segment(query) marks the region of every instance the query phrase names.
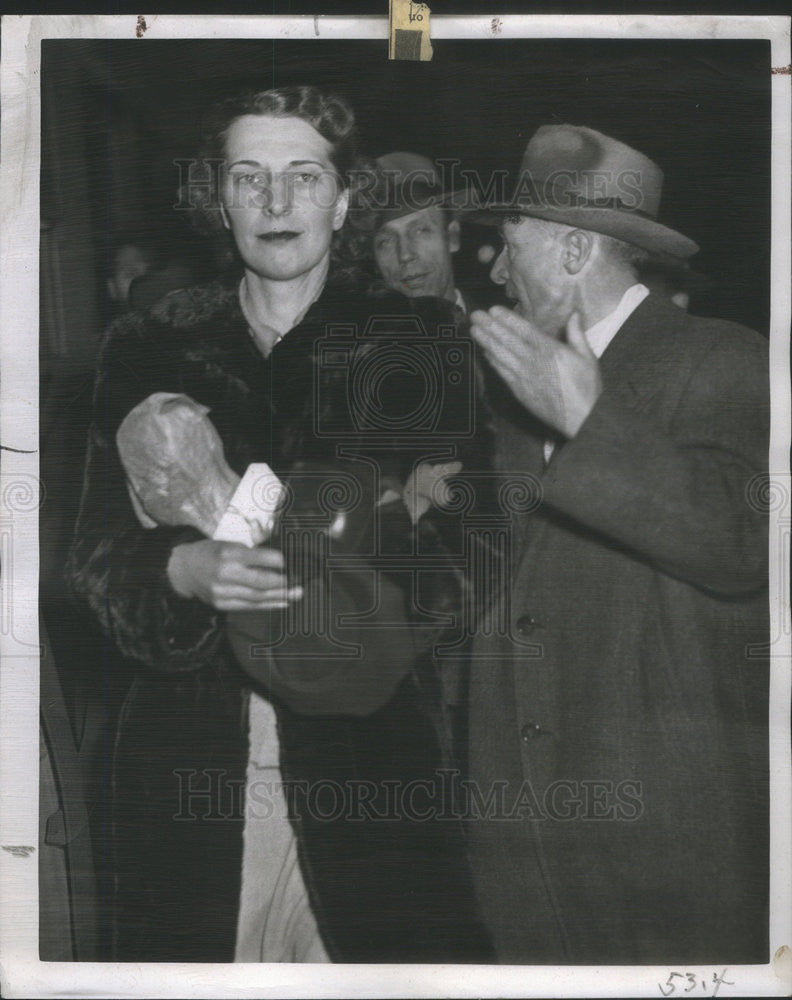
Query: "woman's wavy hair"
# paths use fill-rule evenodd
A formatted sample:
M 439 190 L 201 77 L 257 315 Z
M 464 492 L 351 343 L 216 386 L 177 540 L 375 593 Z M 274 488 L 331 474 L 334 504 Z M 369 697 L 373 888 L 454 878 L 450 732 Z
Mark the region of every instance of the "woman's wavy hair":
M 220 210 L 221 200 L 220 187 L 228 133 L 235 120 L 247 115 L 299 118 L 311 125 L 331 146 L 331 161 L 344 187 L 350 191 L 350 203 L 356 202 L 355 189 L 371 169 L 371 164 L 358 155 L 358 134 L 354 113 L 345 99 L 337 95 L 326 94 L 312 86 L 289 86 L 265 90 L 247 90 L 219 101 L 210 107 L 204 119 L 198 161 L 193 167 L 189 183 L 180 189 L 180 203 L 189 209 L 194 229 L 225 243 L 229 260 L 236 255 L 232 237 L 224 227 Z M 370 235 L 347 223 L 332 238 L 330 275 L 333 279 L 360 280 L 370 263 Z

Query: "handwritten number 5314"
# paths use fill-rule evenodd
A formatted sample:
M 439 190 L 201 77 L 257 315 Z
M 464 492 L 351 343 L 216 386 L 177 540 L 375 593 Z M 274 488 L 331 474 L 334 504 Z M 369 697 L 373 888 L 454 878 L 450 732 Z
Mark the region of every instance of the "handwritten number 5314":
M 690 993 L 698 987 L 699 980 L 695 973 L 688 972 L 684 973 L 676 972 L 671 972 L 665 984 L 657 984 L 664 997 L 669 997 L 676 992 L 678 986 L 681 990 L 685 980 L 689 985 L 681 993 Z M 724 980 L 727 969 L 724 968 L 720 975 L 713 971 L 712 979 L 714 986 L 712 997 L 716 997 L 721 984 L 732 985 L 735 983 Z M 707 992 L 707 980 L 700 979 L 702 991 Z M 674 982 L 676 978 L 683 980 L 683 983 Z

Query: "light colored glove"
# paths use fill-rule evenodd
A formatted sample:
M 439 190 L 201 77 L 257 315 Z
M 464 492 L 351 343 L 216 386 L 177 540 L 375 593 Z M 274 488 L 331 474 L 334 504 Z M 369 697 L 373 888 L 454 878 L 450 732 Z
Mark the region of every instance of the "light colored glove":
M 116 439 L 121 460 L 126 472 L 131 497 L 139 518 L 147 527 L 159 525 L 191 525 L 208 537 L 212 537 L 240 481 L 225 461 L 222 441 L 207 415 L 209 410 L 184 394 L 154 393 L 132 410 L 120 425 Z
M 209 410 L 184 394 L 154 393 L 132 410 L 118 430 L 117 443 L 132 502 L 141 524 L 152 528 L 158 525 L 193 525 L 208 539 L 175 546 L 168 564 L 168 577 L 175 590 L 184 597 L 194 597 L 219 610 L 273 610 L 301 597 L 301 588 L 289 588 L 283 570 L 283 554 L 273 549 L 255 548 L 270 535 L 283 494 L 283 487 L 266 464 L 249 466 L 242 480 L 227 466 L 221 441 L 208 416 Z
M 403 490 L 402 499 L 407 508 L 413 523 L 417 523 L 421 516 L 434 505 L 441 508 L 448 505 L 450 498 L 450 488 L 446 482 L 447 478 L 460 474 L 463 464 L 458 461 L 449 461 L 444 463 L 436 463 L 424 462 L 417 465 L 410 474 Z

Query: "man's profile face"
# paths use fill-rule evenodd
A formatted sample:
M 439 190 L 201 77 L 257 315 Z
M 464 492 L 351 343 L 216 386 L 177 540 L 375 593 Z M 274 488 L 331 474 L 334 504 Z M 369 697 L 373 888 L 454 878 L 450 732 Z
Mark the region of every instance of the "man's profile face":
M 455 295 L 452 256 L 460 247 L 459 224 L 454 221 L 448 223 L 442 208 L 431 206 L 386 223 L 375 234 L 373 244 L 377 265 L 387 286 L 410 297 L 431 296 L 453 300 Z
M 543 332 L 552 336 L 559 336 L 569 317 L 569 290 L 562 264 L 562 246 L 557 233 L 543 221 L 521 216 L 506 219 L 499 229 L 505 245 L 493 264 L 490 274 L 494 282 L 505 286 L 506 294 L 517 302 L 515 311 Z

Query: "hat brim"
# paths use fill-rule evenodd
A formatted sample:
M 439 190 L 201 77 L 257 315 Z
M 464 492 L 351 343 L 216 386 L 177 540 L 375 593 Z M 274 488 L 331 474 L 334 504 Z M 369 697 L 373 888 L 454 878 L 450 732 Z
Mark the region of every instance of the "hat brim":
M 610 236 L 659 256 L 685 260 L 697 253 L 700 248 L 693 240 L 676 231 L 642 215 L 608 207 L 582 207 L 560 208 L 543 205 L 522 205 L 518 203 L 504 203 L 464 211 L 464 221 L 487 225 L 500 225 L 506 215 L 517 214 L 564 224 Z
M 415 201 L 381 209 L 375 212 L 375 230 L 390 222 L 397 220 L 416 213 L 427 208 L 438 207 L 442 209 L 456 210 L 453 200 L 455 196 L 459 196 L 462 192 L 453 191 L 445 192 Z

